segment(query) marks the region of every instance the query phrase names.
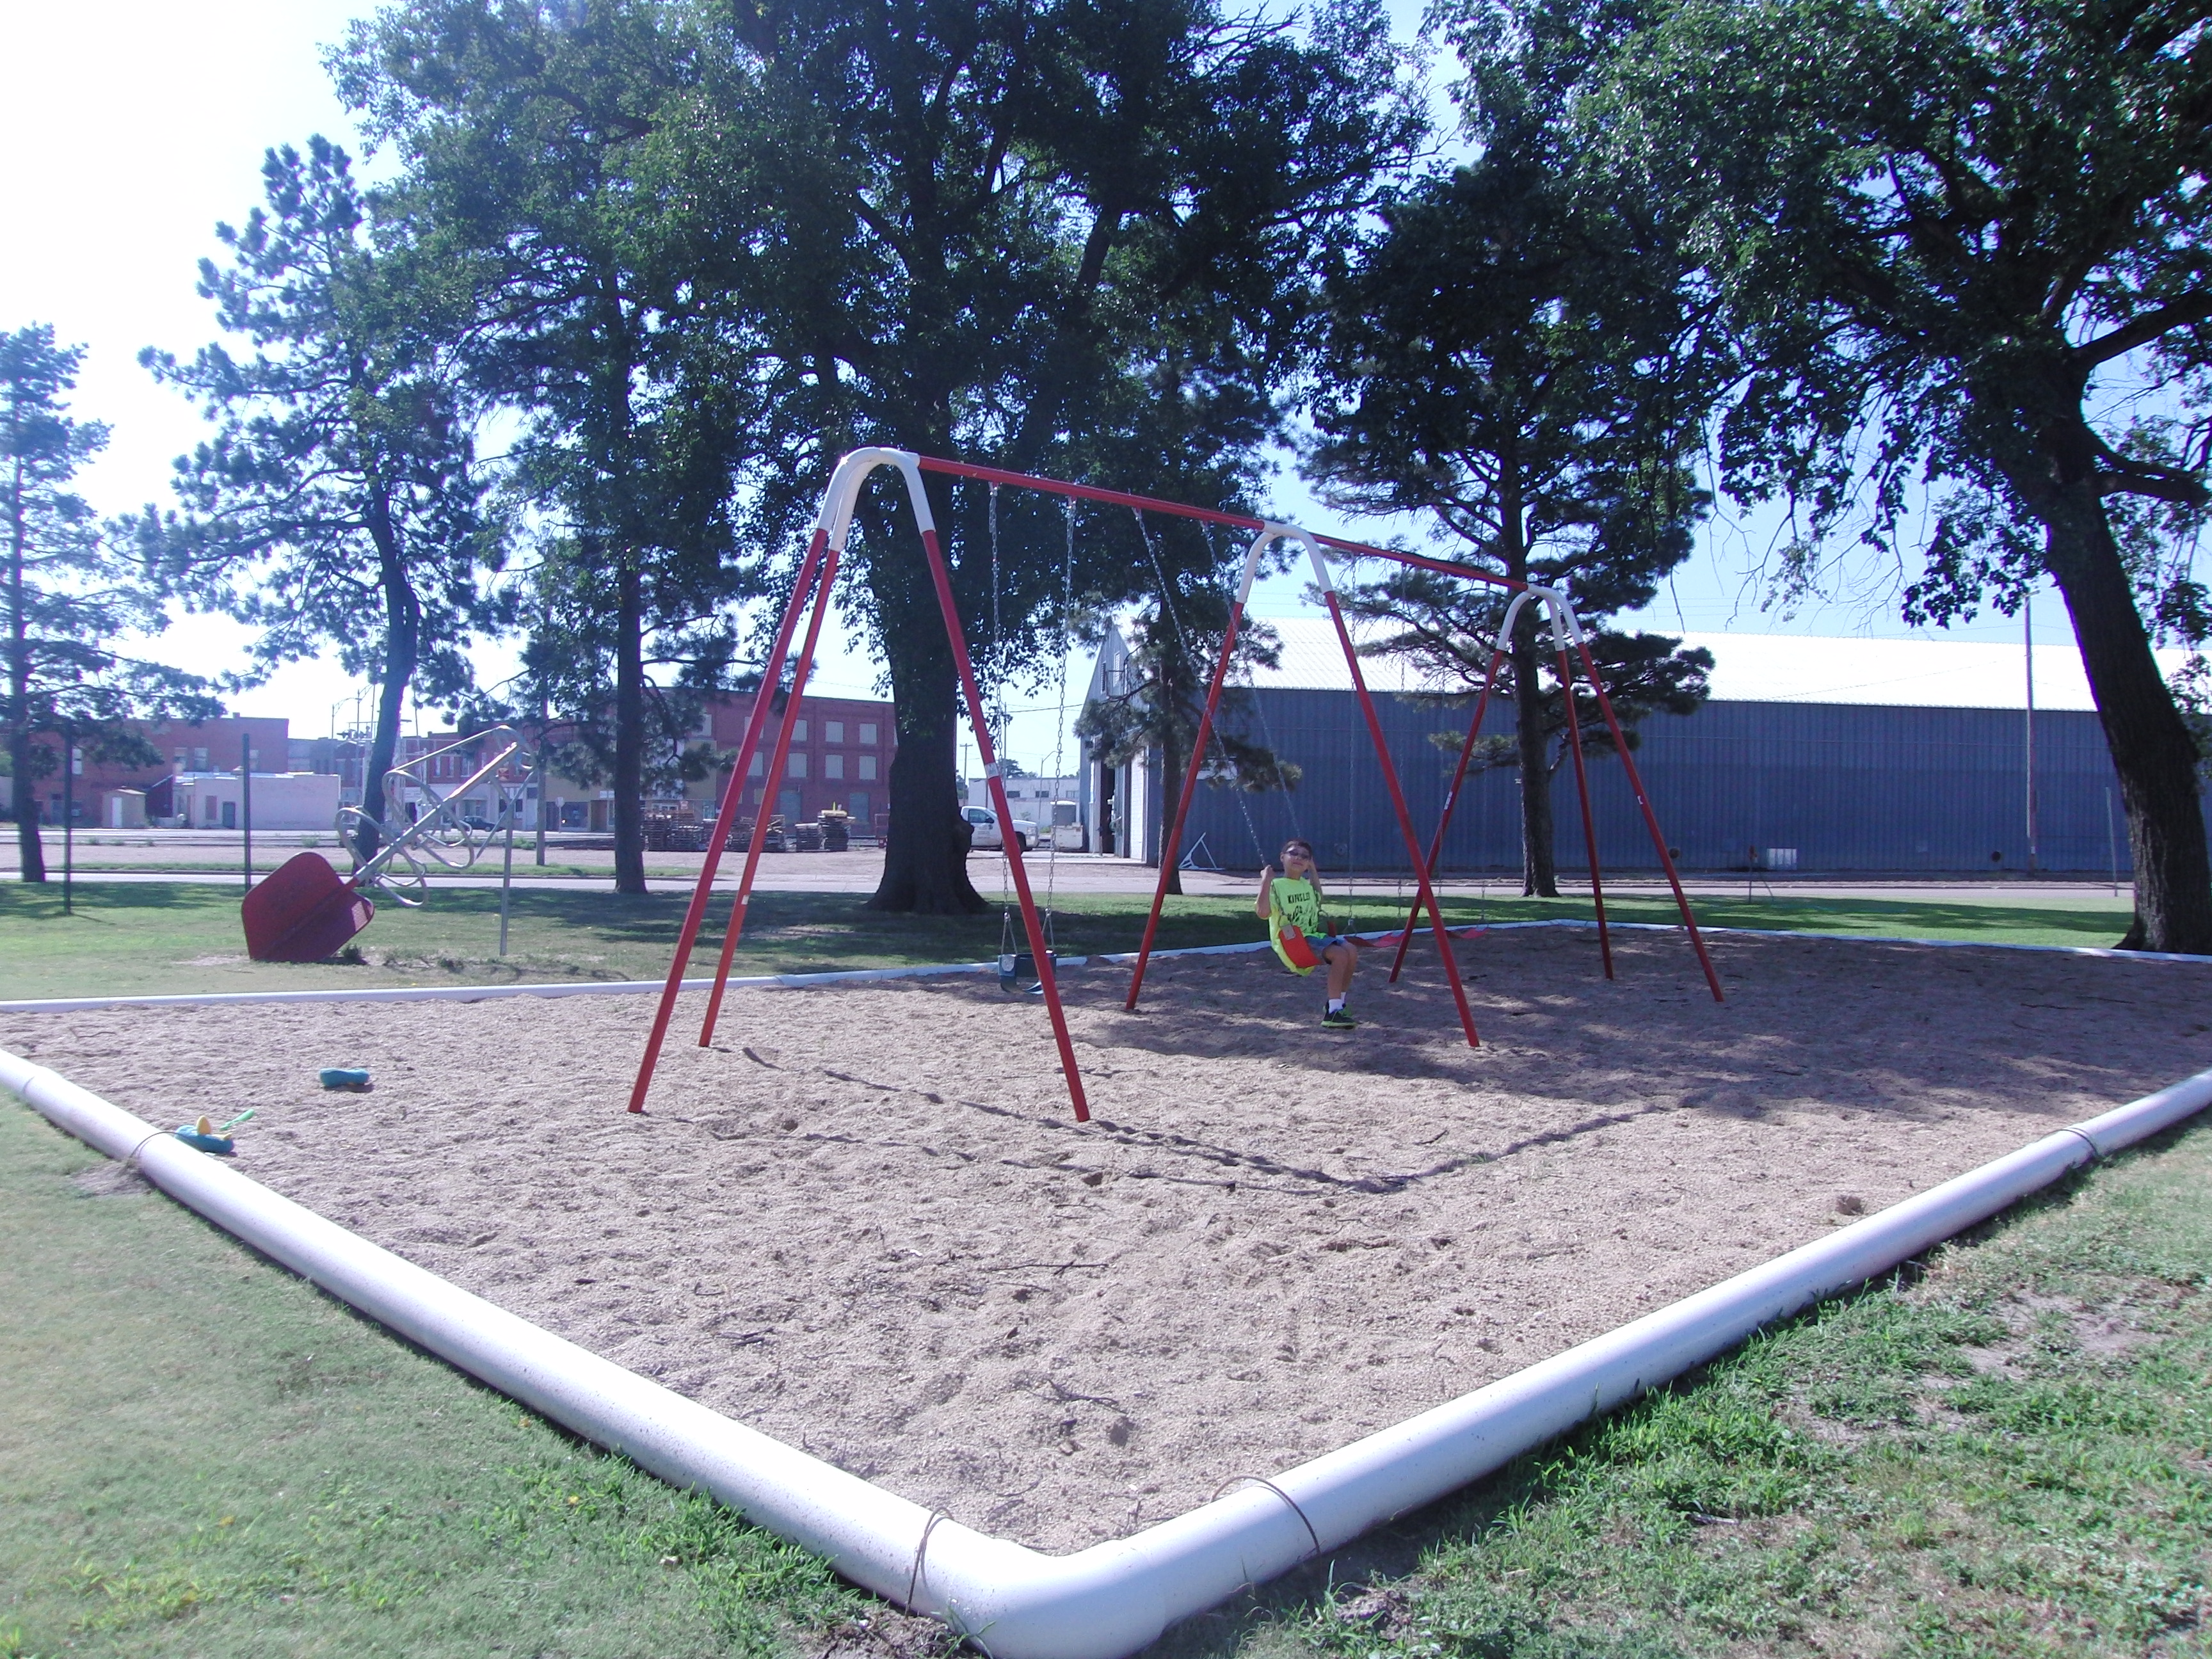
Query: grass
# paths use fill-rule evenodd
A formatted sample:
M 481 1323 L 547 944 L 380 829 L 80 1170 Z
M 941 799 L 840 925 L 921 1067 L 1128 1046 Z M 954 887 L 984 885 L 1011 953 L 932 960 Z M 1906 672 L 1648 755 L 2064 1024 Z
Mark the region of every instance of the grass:
M 823 1643 L 881 1613 L 812 1559 L 702 1498 L 676 1492 L 620 1460 L 588 1449 L 369 1324 L 171 1203 L 13 1103 L 0 1108 L 0 1205 L 13 1247 L 0 1254 L 0 1389 L 9 1421 L 0 1438 L 0 1656 L 306 1655 L 489 1656 L 765 1655 Z
M 1329 1585 L 1287 1588 L 1186 1635 L 1187 1644 L 1361 1658 L 1398 1654 L 1469 1659 L 1687 1659 L 1705 1655 L 1898 1656 L 1899 1659 L 2174 1659 L 2212 1654 L 2212 1130 L 2198 1129 L 2055 1190 L 1871 1291 L 1825 1305 L 1684 1382 L 1532 1457 L 1396 1540 L 1419 1564 L 1364 1574 L 1340 1559 Z
M 480 889 L 443 889 L 419 910 L 385 903 L 349 961 L 296 965 L 249 963 L 239 929 L 236 890 L 190 883 L 89 884 L 78 890 L 74 914 L 63 914 L 59 886 L 0 882 L 0 998 L 410 984 L 657 979 L 665 974 L 686 902 L 684 897 L 521 889 L 513 893 L 509 955 L 497 955 L 498 893 Z M 998 953 L 1003 925 L 999 911 L 958 918 L 885 915 L 866 909 L 860 894 L 768 892 L 756 896 L 737 961 L 738 973 L 801 972 L 986 958 Z M 2122 911 L 2072 905 L 1761 896 L 1699 899 L 1697 911 L 1707 925 L 2016 943 L 2111 945 L 2124 926 Z M 1058 910 L 1058 946 L 1066 955 L 1135 949 L 1149 899 L 1135 893 L 1066 896 Z M 1169 901 L 1161 946 L 1221 944 L 1258 935 L 1247 900 L 1188 896 Z M 1588 901 L 1513 898 L 1447 900 L 1447 920 L 1460 922 L 1589 916 Z M 1620 921 L 1672 921 L 1672 904 L 1641 893 L 1608 900 L 1609 913 Z M 1402 919 L 1394 902 L 1376 897 L 1349 908 L 1355 927 L 1380 929 Z M 711 973 L 720 939 L 719 910 L 695 951 L 690 973 Z

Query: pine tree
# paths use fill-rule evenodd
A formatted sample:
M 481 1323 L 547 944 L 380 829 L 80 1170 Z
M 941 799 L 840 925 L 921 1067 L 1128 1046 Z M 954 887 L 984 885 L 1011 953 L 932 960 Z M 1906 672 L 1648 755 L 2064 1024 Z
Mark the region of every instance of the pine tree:
M 67 412 L 84 349 L 58 346 L 52 326 L 33 324 L 0 337 L 0 482 L 6 493 L 6 570 L 0 599 L 6 618 L 5 714 L 12 812 L 16 821 L 23 881 L 46 880 L 37 782 L 82 747 L 98 757 L 141 761 L 149 757 L 124 723 L 135 719 L 204 719 L 220 711 L 202 678 L 118 650 L 120 637 L 156 632 L 166 623 L 159 588 L 124 539 L 108 535 L 90 505 L 69 485 L 108 440 L 105 423 L 76 420 Z M 49 734 L 60 741 L 52 746 L 36 740 Z

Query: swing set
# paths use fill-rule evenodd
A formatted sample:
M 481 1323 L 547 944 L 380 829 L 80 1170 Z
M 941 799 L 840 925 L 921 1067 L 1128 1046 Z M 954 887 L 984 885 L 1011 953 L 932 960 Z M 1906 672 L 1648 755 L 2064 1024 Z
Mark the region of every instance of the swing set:
M 1028 962 L 1001 946 L 1001 984 L 1034 969 L 1077 1122 L 1091 1116 L 1057 984 L 1048 924 L 1040 913 L 1018 838 L 994 743 L 923 478 L 925 472 L 986 483 L 995 492 L 1003 485 L 1056 495 L 1068 502 L 1070 551 L 1063 583 L 1071 580 L 1074 501 L 1114 504 L 1146 511 L 1254 532 L 1209 687 L 1176 813 L 1163 840 L 1157 885 L 1124 1007 L 1138 1004 L 1183 830 L 1261 562 L 1280 544 L 1304 548 L 1335 629 L 1418 882 L 1417 902 L 1401 932 L 1400 956 L 1426 914 L 1469 1046 L 1480 1042 L 1433 886 L 1433 875 L 1473 743 L 1465 747 L 1432 843 L 1425 856 L 1340 605 L 1326 549 L 1393 562 L 1513 592 L 1507 629 L 1530 599 L 1543 604 L 1551 622 L 1578 787 L 1605 975 L 1614 972 L 1575 701 L 1577 666 L 1607 724 L 1714 999 L 1723 994 L 1663 836 L 1580 627 L 1564 594 L 1453 562 L 1325 536 L 1243 514 L 884 447 L 867 447 L 842 456 L 834 473 L 762 671 L 761 685 L 730 771 L 717 825 L 732 823 L 766 727 L 802 613 L 812 604 L 766 775 L 781 777 L 860 491 L 877 468 L 895 467 L 903 478 L 1001 834 L 1004 864 L 1024 926 Z M 641 1113 L 708 905 L 726 835 L 710 836 L 629 1098 L 628 1110 Z M 751 838 L 725 933 L 699 1043 L 710 1043 L 756 879 L 763 837 Z M 1495 651 L 1474 720 L 1478 727 L 1499 664 Z

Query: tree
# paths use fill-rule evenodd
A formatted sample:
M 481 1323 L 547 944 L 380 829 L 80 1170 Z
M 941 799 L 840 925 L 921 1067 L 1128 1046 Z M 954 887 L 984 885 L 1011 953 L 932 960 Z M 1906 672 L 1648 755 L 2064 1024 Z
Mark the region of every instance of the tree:
M 1161 823 L 1171 826 L 1180 815 L 1182 786 L 1230 615 L 1230 593 L 1217 576 L 1217 567 L 1236 568 L 1233 559 L 1212 556 L 1213 538 L 1194 525 L 1188 537 L 1206 545 L 1209 556 L 1169 564 L 1159 555 L 1160 543 L 1180 539 L 1139 523 L 1157 585 L 1149 602 L 1129 620 L 1128 656 L 1121 671 L 1083 710 L 1073 729 L 1092 755 L 1110 769 L 1144 760 L 1154 748 L 1161 751 Z M 1302 769 L 1235 730 L 1249 695 L 1232 682 L 1255 666 L 1274 667 L 1279 661 L 1279 642 L 1267 624 L 1248 621 L 1241 627 L 1199 781 L 1209 785 L 1258 793 L 1296 787 Z M 1179 867 L 1168 868 L 1166 892 L 1182 893 Z
M 200 678 L 119 652 L 118 638 L 161 630 L 166 621 L 158 589 L 145 569 L 104 532 L 89 504 L 67 486 L 107 441 L 106 426 L 71 417 L 65 396 L 74 388 L 83 348 L 57 346 L 52 326 L 33 324 L 0 337 L 0 461 L 6 493 L 6 718 L 12 812 L 16 821 L 23 881 L 46 880 L 36 783 L 78 746 L 138 759 L 122 723 L 132 718 L 204 719 L 220 711 Z M 61 738 L 60 753 L 35 741 L 42 734 Z
M 1578 112 L 1581 141 L 1688 216 L 1757 368 L 1723 423 L 1724 476 L 1736 494 L 1786 501 L 1801 529 L 1782 578 L 1809 585 L 1842 533 L 1918 574 L 1905 592 L 1908 617 L 1936 622 L 2016 607 L 2028 584 L 2048 574 L 2064 597 L 2125 801 L 2136 873 L 2130 948 L 2212 953 L 2212 886 L 2192 735 L 2151 651 L 2154 629 L 2201 640 L 2207 624 L 2203 591 L 2156 548 L 2166 508 L 2200 516 L 2208 503 L 2203 399 L 2212 383 L 2212 294 L 2204 235 L 2212 216 L 2212 42 L 2197 8 L 1990 0 L 1689 2 L 1626 49 L 1608 88 Z
M 743 317 L 701 273 L 696 202 L 712 181 L 687 175 L 667 124 L 698 87 L 708 8 L 619 0 L 544 6 L 475 0 L 414 0 L 357 25 L 332 62 L 341 94 L 409 158 L 392 204 L 465 286 L 471 321 L 458 342 L 475 386 L 521 418 L 514 467 L 519 489 L 548 520 L 547 557 L 567 562 L 546 586 L 542 659 L 559 662 L 560 713 L 606 740 L 598 747 L 615 796 L 615 875 L 620 891 L 645 892 L 642 798 L 658 747 L 650 714 L 664 690 L 648 674 L 655 662 L 703 688 L 732 660 L 726 605 L 761 587 L 758 565 L 733 559 L 732 500 L 745 460 L 769 437 Z
M 347 154 L 319 136 L 303 155 L 289 146 L 267 152 L 263 167 L 266 206 L 254 208 L 242 228 L 217 225 L 230 266 L 202 260 L 198 292 L 216 302 L 220 325 L 244 339 L 252 355 L 240 359 L 219 343 L 203 348 L 189 364 L 149 349 L 141 362 L 198 401 L 219 433 L 175 465 L 182 514 L 147 511 L 140 532 L 185 593 L 260 628 L 252 652 L 263 670 L 334 645 L 342 665 L 380 688 L 363 785 L 365 812 L 380 811 L 381 781 L 395 761 L 403 704 L 410 694 L 457 700 L 471 680 L 466 649 L 475 631 L 496 623 L 500 610 L 484 580 L 503 558 L 504 525 L 486 506 L 487 482 L 472 441 L 473 414 L 448 343 L 456 319 L 431 263 L 375 218 L 353 179 Z M 366 819 L 354 854 L 368 860 L 380 837 Z
M 701 183 L 699 223 L 712 228 L 710 279 L 739 295 L 775 387 L 782 458 L 751 507 L 761 542 L 793 541 L 835 452 L 864 442 L 887 444 L 1226 506 L 1255 491 L 1255 452 L 1278 423 L 1274 398 L 1308 338 L 1315 263 L 1342 239 L 1419 131 L 1378 8 L 1358 0 L 1327 0 L 1300 31 L 1196 0 L 1139 0 L 1112 7 L 1020 0 L 863 6 L 802 0 L 726 13 L 730 50 L 711 54 L 696 118 L 669 128 L 702 152 L 682 169 Z M 874 908 L 934 913 L 977 909 L 954 798 L 958 719 L 954 670 L 931 585 L 902 504 L 879 494 L 864 503 L 856 548 L 859 617 L 886 665 L 900 738 L 888 783 L 894 830 Z M 1002 556 L 992 581 L 989 500 L 933 481 L 932 507 L 946 535 L 957 602 L 973 640 L 998 616 L 984 672 L 992 687 L 1035 670 L 1062 623 L 1061 511 L 1010 491 L 998 506 Z M 1091 517 L 1079 533 L 1073 584 L 1085 605 L 1114 605 L 1143 592 L 1146 568 L 1127 525 Z M 1212 558 L 1196 541 L 1176 556 Z
M 1707 503 L 1691 471 L 1720 363 L 1672 224 L 1595 180 L 1562 139 L 1559 116 L 1632 14 L 1608 4 L 1535 3 L 1462 18 L 1455 27 L 1469 73 L 1462 101 L 1481 158 L 1421 185 L 1382 212 L 1383 233 L 1331 283 L 1329 337 L 1312 415 L 1320 436 L 1305 463 L 1324 500 L 1350 512 L 1422 514 L 1469 565 L 1565 592 L 1587 625 L 1645 604 L 1691 548 L 1691 532 Z M 1480 680 L 1506 605 L 1497 591 L 1403 568 L 1346 592 L 1347 610 L 1392 627 L 1370 649 L 1413 653 L 1431 668 Z M 1542 612 L 1532 604 L 1520 611 L 1499 689 L 1516 708 L 1527 892 L 1556 894 L 1551 784 L 1564 713 L 1556 672 L 1541 643 Z M 1677 640 L 1599 631 L 1593 649 L 1615 674 L 1625 720 L 1658 708 L 1686 713 L 1702 696 L 1708 655 L 1676 653 Z
M 479 264 L 485 383 L 538 415 L 532 441 L 565 465 L 568 525 L 616 583 L 617 731 L 641 730 L 643 629 L 687 627 L 759 581 L 713 544 L 728 526 L 691 509 L 741 504 L 744 545 L 789 553 L 838 452 L 866 441 L 965 454 L 1030 471 L 1101 475 L 1208 502 L 1242 496 L 1309 313 L 1311 261 L 1349 226 L 1417 127 L 1372 0 L 1329 0 L 1302 30 L 1179 0 L 1097 7 L 1020 0 L 853 7 L 812 0 L 759 7 L 599 0 L 556 8 L 469 0 L 411 0 L 357 27 L 337 63 L 343 91 L 409 154 L 411 200 Z M 976 908 L 954 796 L 958 711 L 953 664 L 919 548 L 884 495 L 871 495 L 850 556 L 859 617 L 886 661 L 900 739 L 888 784 L 894 829 L 878 908 L 946 912 Z M 1035 671 L 1061 605 L 1056 535 L 1009 543 L 990 582 L 983 495 L 939 483 L 931 487 L 969 637 L 1000 600 L 992 684 Z M 1089 599 L 1126 596 L 1133 573 L 1086 539 L 1075 586 Z M 634 794 L 635 766 L 617 754 L 617 804 Z M 665 484 L 719 477 L 712 495 Z M 653 584 L 684 602 L 655 615 Z

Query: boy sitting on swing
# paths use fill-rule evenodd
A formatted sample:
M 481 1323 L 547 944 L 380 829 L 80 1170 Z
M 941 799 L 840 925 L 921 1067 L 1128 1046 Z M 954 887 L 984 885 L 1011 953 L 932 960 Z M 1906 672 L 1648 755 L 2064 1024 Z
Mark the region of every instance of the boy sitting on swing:
M 1262 868 L 1255 914 L 1268 921 L 1272 946 L 1287 968 L 1302 976 L 1325 964 L 1328 969 L 1328 1001 L 1322 1024 L 1326 1030 L 1355 1030 L 1357 1022 L 1345 1007 L 1346 992 L 1356 968 L 1357 949 L 1346 937 L 1324 933 L 1321 884 L 1311 845 L 1302 838 L 1291 838 L 1281 849 L 1283 872 L 1279 877 L 1272 865 Z

